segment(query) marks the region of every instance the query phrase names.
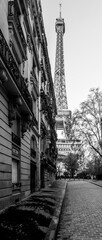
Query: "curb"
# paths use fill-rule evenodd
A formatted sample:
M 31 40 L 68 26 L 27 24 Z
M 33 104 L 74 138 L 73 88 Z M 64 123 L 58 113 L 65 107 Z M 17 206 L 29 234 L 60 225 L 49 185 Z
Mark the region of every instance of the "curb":
M 95 182 L 91 181 L 89 182 L 100 187 L 102 187 L 102 185 L 99 184 Z
M 54 213 L 53 217 L 49 226 L 49 228 L 45 236 L 44 240 L 55 240 L 56 234 L 57 229 L 60 217 L 62 207 L 65 195 L 67 183 L 67 182 L 66 180 L 64 190 L 62 192 L 62 199 L 61 197 L 59 204 L 58 202 L 58 207 L 56 207 L 56 209 Z

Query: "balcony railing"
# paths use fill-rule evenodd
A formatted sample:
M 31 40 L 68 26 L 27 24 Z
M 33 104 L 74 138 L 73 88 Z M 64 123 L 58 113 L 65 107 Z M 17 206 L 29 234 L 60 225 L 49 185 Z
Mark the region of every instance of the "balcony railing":
M 26 85 L 25 79 L 22 76 L 19 70 L 14 58 L 6 41 L 2 33 L 1 28 L 0 31 L 0 55 L 3 61 L 4 62 L 6 67 L 11 75 L 13 79 L 13 80 L 21 93 L 30 110 L 32 111 L 32 99 L 30 94 Z
M 42 15 L 41 11 L 41 7 L 37 0 L 35 0 L 33 3 L 33 8 L 35 21 L 37 32 L 40 42 L 42 38 L 41 28 L 41 24 L 40 23 L 42 18 L 41 13 Z
M 47 135 L 47 129 L 44 123 L 43 122 L 42 120 L 41 122 L 41 138 L 45 138 Z
M 41 99 L 41 109 L 42 111 L 45 115 L 45 117 L 47 121 L 49 124 L 50 125 L 53 127 L 55 126 L 55 118 L 53 116 L 53 110 L 51 102 L 51 100 L 48 94 L 45 94 L 44 90 L 42 88 L 40 93 Z

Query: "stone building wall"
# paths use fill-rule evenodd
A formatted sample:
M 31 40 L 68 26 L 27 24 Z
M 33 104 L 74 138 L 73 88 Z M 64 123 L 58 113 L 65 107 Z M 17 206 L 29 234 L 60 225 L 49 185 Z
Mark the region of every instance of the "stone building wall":
M 48 122 L 54 121 L 54 116 L 49 120 L 49 115 L 55 115 L 55 106 L 52 79 L 47 47 L 47 43 L 44 28 L 40 0 L 30 1 L 15 1 L 1 0 L 0 3 L 0 210 L 1 210 L 15 203 L 28 196 L 35 191 L 38 191 L 42 186 L 46 187 L 54 181 L 55 171 L 55 159 L 50 156 L 46 156 L 46 161 L 45 166 L 41 164 L 41 151 L 46 155 L 46 150 L 49 146 L 47 136 L 49 132 L 49 126 Z M 43 140 L 41 134 L 41 124 L 45 113 L 42 114 L 41 103 L 43 99 L 41 97 L 41 88 L 44 88 L 46 100 L 48 102 L 47 109 L 48 112 L 50 105 L 53 112 L 49 114 L 47 112 L 48 119 L 43 122 L 43 126 L 46 131 L 47 135 L 43 135 Z M 44 149 L 41 148 L 41 140 L 43 143 Z M 43 70 L 41 69 L 42 61 L 43 59 Z M 42 35 L 44 38 L 42 41 Z
M 7 206 L 10 204 L 12 191 L 12 172 L 11 157 L 12 153 L 11 148 L 11 130 L 8 125 L 8 99 L 6 95 L 0 87 L 0 209 L 4 208 L 5 204 Z

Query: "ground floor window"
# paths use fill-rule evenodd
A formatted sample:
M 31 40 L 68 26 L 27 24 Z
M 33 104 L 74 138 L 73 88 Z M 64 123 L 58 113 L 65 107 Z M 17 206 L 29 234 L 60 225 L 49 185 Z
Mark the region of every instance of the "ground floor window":
M 18 181 L 18 165 L 17 160 L 12 160 L 12 183 L 17 183 Z
M 20 161 L 15 159 L 12 159 L 12 184 L 16 184 L 14 185 L 18 186 L 16 185 L 20 183 Z

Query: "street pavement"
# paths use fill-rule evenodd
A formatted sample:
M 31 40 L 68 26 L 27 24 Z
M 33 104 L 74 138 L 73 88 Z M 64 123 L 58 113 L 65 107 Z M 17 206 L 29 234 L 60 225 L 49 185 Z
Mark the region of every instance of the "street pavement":
M 74 181 L 68 181 L 66 189 L 66 192 L 59 223 L 57 231 L 56 240 L 102 240 L 102 181 L 94 181 L 90 180 L 86 181 L 80 180 L 76 180 Z

